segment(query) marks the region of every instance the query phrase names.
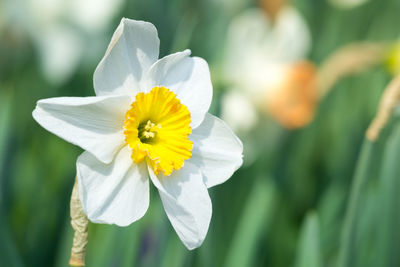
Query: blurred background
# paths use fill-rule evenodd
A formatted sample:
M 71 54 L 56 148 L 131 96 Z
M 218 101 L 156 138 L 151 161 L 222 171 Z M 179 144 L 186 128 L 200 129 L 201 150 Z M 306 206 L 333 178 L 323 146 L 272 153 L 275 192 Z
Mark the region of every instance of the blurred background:
M 43 130 L 30 115 L 38 99 L 62 96 L 93 96 L 92 75 L 122 17 L 148 21 L 156 25 L 161 43 L 160 57 L 190 47 L 193 55 L 202 57 L 209 62 L 214 86 L 214 97 L 210 112 L 224 118 L 241 138 L 245 146 L 244 165 L 224 184 L 209 190 L 213 205 L 213 216 L 206 240 L 199 249 L 188 251 L 179 240 L 165 215 L 157 192 L 152 187 L 150 208 L 142 219 L 125 228 L 107 225 L 90 224 L 86 266 L 225 266 L 229 267 L 266 266 L 324 267 L 328 266 L 400 266 L 400 131 L 397 111 L 376 142 L 365 140 L 365 133 L 377 111 L 381 94 L 391 79 L 400 72 L 400 49 L 397 41 L 400 36 L 400 2 L 396 0 L 167 0 L 128 1 L 122 0 L 0 0 L 0 266 L 68 266 L 73 234 L 69 216 L 69 202 L 75 176 L 75 160 L 82 150 Z

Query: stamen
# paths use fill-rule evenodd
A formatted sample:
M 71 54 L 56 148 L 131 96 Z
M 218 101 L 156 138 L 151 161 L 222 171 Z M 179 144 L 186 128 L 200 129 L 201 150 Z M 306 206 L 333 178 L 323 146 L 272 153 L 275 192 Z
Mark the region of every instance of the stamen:
M 145 131 L 143 134 L 144 137 L 147 138 L 154 138 L 155 137 L 155 133 L 153 132 L 149 132 Z
M 138 136 L 140 140 L 144 143 L 150 143 L 155 137 L 157 133 L 157 129 L 158 130 L 162 127 L 160 126 L 162 125 L 158 124 L 157 125 L 150 120 L 147 120 L 147 122 L 143 122 L 139 125 L 138 130 Z
M 149 120 L 148 120 L 146 125 L 145 128 L 146 131 L 151 131 L 151 129 L 156 125 L 153 123 Z

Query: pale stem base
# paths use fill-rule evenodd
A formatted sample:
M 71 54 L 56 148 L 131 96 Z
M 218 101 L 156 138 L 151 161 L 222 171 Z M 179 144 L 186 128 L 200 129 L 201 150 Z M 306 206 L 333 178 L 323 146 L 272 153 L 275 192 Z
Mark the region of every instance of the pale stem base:
M 85 214 L 84 214 L 78 193 L 78 185 L 76 179 L 71 196 L 70 207 L 71 225 L 74 230 L 74 234 L 73 243 L 71 251 L 71 257 L 69 263 L 70 266 L 85 266 L 85 259 L 86 247 L 88 240 L 88 227 L 89 221 Z

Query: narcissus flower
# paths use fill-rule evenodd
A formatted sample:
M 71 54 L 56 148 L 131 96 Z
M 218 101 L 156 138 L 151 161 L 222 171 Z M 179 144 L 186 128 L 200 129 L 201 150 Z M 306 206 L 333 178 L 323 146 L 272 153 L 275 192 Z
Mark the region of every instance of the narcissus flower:
M 281 0 L 275 2 L 275 6 L 268 6 L 275 1 L 261 1 L 263 8 L 249 10 L 235 18 L 230 26 L 226 45 L 225 72 L 224 78 L 232 90 L 224 96 L 222 103 L 222 116 L 236 131 L 245 133 L 257 125 L 258 115 L 266 114 L 286 128 L 291 129 L 303 127 L 312 120 L 316 104 L 316 96 L 317 92 L 315 84 L 316 71 L 312 63 L 305 62 L 306 55 L 310 48 L 311 38 L 307 24 L 300 13 L 293 7 L 285 4 Z M 234 102 L 238 100 L 240 95 L 243 103 L 239 109 Z M 267 8 L 276 6 L 280 9 L 273 9 L 274 20 L 268 12 L 273 10 Z M 231 116 L 235 112 L 250 115 L 242 116 Z
M 212 211 L 211 203 L 207 188 L 220 184 L 227 180 L 242 163 L 242 143 L 223 121 L 207 113 L 212 99 L 212 87 L 208 65 L 202 58 L 190 57 L 190 51 L 186 50 L 158 59 L 159 41 L 155 27 L 150 23 L 123 18 L 113 36 L 105 55 L 97 67 L 94 76 L 95 97 L 64 97 L 39 100 L 33 114 L 38 123 L 51 132 L 85 150 L 77 161 L 77 172 L 79 195 L 84 211 L 92 222 L 126 226 L 142 217 L 149 206 L 149 178 L 158 189 L 164 208 L 171 223 L 187 248 L 192 249 L 201 245 L 207 233 Z
M 104 41 L 104 37 L 103 32 L 108 26 L 110 22 L 120 10 L 124 0 L 105 0 L 101 1 L 93 0 L 25 0 L 21 1 L 1 1 L 0 6 L 0 25 L 2 21 L 11 32 L 21 33 L 30 40 L 37 51 L 40 69 L 45 78 L 50 82 L 58 85 L 63 83 L 70 79 L 78 67 L 80 62 L 92 62 L 93 55 L 98 51 Z M 97 44 L 89 46 L 85 45 L 90 37 L 91 44 Z
M 269 93 L 265 95 L 266 101 L 263 107 L 266 111 L 282 125 L 289 129 L 293 129 L 302 127 L 308 124 L 313 119 L 317 102 L 318 95 L 316 79 L 316 67 L 310 62 L 304 61 L 288 65 L 285 71 L 286 78 L 283 79 L 272 88 Z

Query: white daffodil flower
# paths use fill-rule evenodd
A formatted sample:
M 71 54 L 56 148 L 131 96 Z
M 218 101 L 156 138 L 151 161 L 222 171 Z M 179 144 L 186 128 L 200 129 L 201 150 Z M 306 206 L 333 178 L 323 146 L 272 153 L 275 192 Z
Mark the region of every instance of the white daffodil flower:
M 274 20 L 270 18 L 266 11 L 259 8 L 253 8 L 242 13 L 233 20 L 229 28 L 226 45 L 226 54 L 224 68 L 224 78 L 227 84 L 233 88 L 225 95 L 222 104 L 222 117 L 236 131 L 245 135 L 257 123 L 257 119 L 249 119 L 244 116 L 230 116 L 234 112 L 238 113 L 241 108 L 243 113 L 255 113 L 250 111 L 249 104 L 253 105 L 254 110 L 263 111 L 273 101 L 277 91 L 281 89 L 290 77 L 292 67 L 297 62 L 304 60 L 311 46 L 311 35 L 306 22 L 300 13 L 292 6 L 283 6 Z M 234 103 L 241 96 L 248 105 L 237 107 Z M 258 116 L 250 116 L 253 118 Z
M 193 249 L 201 245 L 208 230 L 212 212 L 212 207 L 207 188 L 225 182 L 242 164 L 242 143 L 223 121 L 207 113 L 212 99 L 212 87 L 208 65 L 202 58 L 190 57 L 190 51 L 186 50 L 158 59 L 159 41 L 156 28 L 150 23 L 123 18 L 112 38 L 105 55 L 95 70 L 94 81 L 95 97 L 64 97 L 39 100 L 33 114 L 34 119 L 46 129 L 64 139 L 86 150 L 77 160 L 77 175 L 80 199 L 85 213 L 92 222 L 126 226 L 139 219 L 145 214 L 149 204 L 149 178 L 157 188 L 167 215 L 178 235 L 188 249 Z
M 259 118 L 258 117 L 257 110 L 253 104 L 248 98 L 243 96 L 237 89 L 234 89 L 227 93 L 226 93 L 222 99 L 221 106 L 221 116 L 228 122 L 230 126 L 233 130 L 247 132 L 251 130 L 257 122 Z
M 19 1 L 9 0 L 5 0 L 4 3 L 0 3 L 0 20 L 9 27 L 19 30 L 32 40 L 35 47 L 39 54 L 40 66 L 44 76 L 47 80 L 54 84 L 61 84 L 70 78 L 84 57 L 90 60 L 91 52 L 98 48 L 91 46 L 84 46 L 90 40 L 97 40 L 92 43 L 102 43 L 104 38 L 102 34 L 123 4 L 123 0 L 105 0 L 101 1 L 91 0 L 23 0 Z M 4 16 L 1 16 L 1 9 L 4 9 Z

